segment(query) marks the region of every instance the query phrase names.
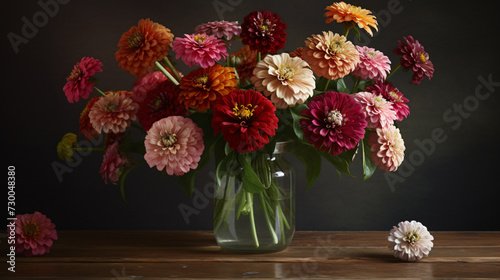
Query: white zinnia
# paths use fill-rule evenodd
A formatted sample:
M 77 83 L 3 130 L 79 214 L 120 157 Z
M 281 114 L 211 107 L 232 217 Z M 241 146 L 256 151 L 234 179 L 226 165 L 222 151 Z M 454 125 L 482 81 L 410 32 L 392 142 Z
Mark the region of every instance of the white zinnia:
M 287 53 L 283 53 L 278 55 L 268 55 L 256 65 L 253 71 L 253 76 L 250 80 L 258 91 L 262 91 L 267 96 L 271 96 L 271 100 L 277 108 L 282 109 L 304 103 L 308 98 L 313 96 L 313 91 L 315 87 L 315 77 L 307 62 L 298 57 L 292 57 Z
M 426 227 L 419 222 L 413 220 L 410 222 L 406 221 L 398 223 L 398 227 L 393 227 L 388 238 L 389 242 L 393 242 L 389 247 L 394 249 L 394 256 L 407 261 L 415 261 L 419 260 L 425 256 L 428 256 L 433 246 L 432 240 L 434 240 L 433 236 L 428 231 Z

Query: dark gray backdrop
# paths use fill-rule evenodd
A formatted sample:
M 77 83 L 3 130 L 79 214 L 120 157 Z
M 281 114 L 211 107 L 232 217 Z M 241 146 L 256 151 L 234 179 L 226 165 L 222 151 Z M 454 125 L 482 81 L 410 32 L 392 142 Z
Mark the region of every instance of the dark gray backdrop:
M 130 89 L 135 78 L 119 68 L 114 56 L 120 36 L 140 19 L 148 17 L 170 28 L 175 35 L 191 33 L 197 24 L 221 19 L 241 21 L 246 14 L 258 9 L 276 11 L 288 26 L 286 51 L 302 45 L 307 36 L 326 30 L 341 32 L 339 24 L 324 24 L 323 10 L 332 1 L 269 1 L 259 0 L 171 1 L 59 1 L 58 9 L 47 15 L 40 4 L 48 1 L 11 1 L 1 10 L 2 59 L 2 160 L 5 177 L 9 165 L 16 166 L 16 213 L 40 211 L 50 217 L 60 229 L 211 229 L 212 203 L 210 198 L 213 164 L 206 168 L 197 181 L 198 196 L 193 199 L 185 196 L 174 177 L 162 177 L 154 170 L 142 165 L 129 175 L 126 190 L 129 202 L 124 204 L 117 186 L 105 184 L 98 173 L 103 153 L 95 152 L 86 156 L 59 179 L 52 167 L 57 164 L 56 145 L 65 132 L 78 132 L 78 117 L 86 102 L 69 104 L 62 90 L 65 80 L 75 62 L 84 56 L 92 56 L 104 62 L 104 72 L 98 74 L 101 90 Z M 497 31 L 499 26 L 491 0 L 463 5 L 453 1 L 438 1 L 384 0 L 380 1 L 350 1 L 374 12 L 379 16 L 380 31 L 372 38 L 367 37 L 356 44 L 367 44 L 382 51 L 397 65 L 399 57 L 392 54 L 392 50 L 403 36 L 412 35 L 425 46 L 436 69 L 433 81 L 425 79 L 420 86 L 409 85 L 410 73 L 399 72 L 392 81 L 410 100 L 411 115 L 399 125 L 406 144 L 406 165 L 396 174 L 398 182 L 391 185 L 380 169 L 367 183 L 360 178 L 338 177 L 333 167 L 325 163 L 318 182 L 309 192 L 305 192 L 304 170 L 297 162 L 297 230 L 388 230 L 400 221 L 414 219 L 422 222 L 431 230 L 500 230 L 498 201 L 499 193 L 497 180 L 499 84 L 481 86 L 481 79 L 500 81 Z M 25 30 L 26 37 L 16 53 L 8 38 L 9 32 L 22 36 L 25 17 L 31 23 L 34 16 L 38 30 Z M 186 221 L 178 207 L 196 211 Z M 361 175 L 359 157 L 352 169 L 354 174 Z M 189 68 L 180 67 L 186 74 Z

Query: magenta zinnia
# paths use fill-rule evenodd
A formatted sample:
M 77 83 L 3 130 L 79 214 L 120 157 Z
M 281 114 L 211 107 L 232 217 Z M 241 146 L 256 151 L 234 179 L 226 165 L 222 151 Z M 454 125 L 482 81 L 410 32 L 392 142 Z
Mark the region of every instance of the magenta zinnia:
M 167 174 L 172 175 L 180 176 L 188 172 L 192 169 L 196 169 L 201 158 L 204 149 L 203 132 L 191 119 L 180 116 L 172 116 L 162 119 L 154 123 L 148 132 L 144 142 L 146 149 L 146 153 L 144 157 L 150 167 L 156 167 L 159 171 L 166 170 Z
M 176 54 L 176 59 L 181 58 L 185 64 L 191 67 L 200 65 L 203 69 L 214 65 L 216 60 L 217 61 L 228 56 L 228 55 L 224 41 L 212 35 L 200 34 L 185 34 L 185 38 L 178 37 L 174 39 L 173 50 Z
M 103 131 L 106 133 L 111 132 L 115 133 L 124 132 L 129 125 L 130 127 L 131 121 L 136 121 L 136 115 L 139 105 L 130 98 L 128 92 L 121 91 L 119 92 L 107 92 L 107 96 L 99 98 L 92 107 L 89 114 L 90 121 L 95 130 L 99 132 Z
M 68 102 L 72 103 L 79 100 L 80 97 L 86 99 L 87 99 L 92 91 L 95 84 L 95 80 L 93 77 L 96 72 L 102 72 L 102 68 L 103 64 L 97 59 L 90 57 L 83 57 L 80 62 L 76 63 L 71 73 L 67 78 L 67 82 L 63 88 L 63 90 L 68 100 Z
M 108 184 L 108 181 L 116 185 L 119 180 L 120 176 L 125 168 L 130 165 L 130 161 L 128 159 L 124 154 L 119 151 L 119 141 L 115 141 L 107 147 L 106 151 L 103 158 L 103 162 L 99 171 L 102 175 L 103 179 L 104 179 L 106 184 Z
M 403 161 L 404 157 L 405 145 L 399 130 L 399 129 L 392 125 L 388 128 L 378 128 L 373 132 L 371 132 L 368 139 L 368 143 L 371 147 L 371 158 L 374 163 L 382 169 L 386 171 L 396 171 Z
M 398 40 L 398 47 L 393 50 L 394 54 L 398 55 L 402 55 L 400 62 L 401 66 L 405 69 L 412 70 L 414 73 L 412 77 L 411 84 L 419 85 L 426 75 L 430 80 L 433 77 L 434 69 L 433 63 L 429 59 L 429 55 L 424 49 L 424 47 L 420 44 L 418 40 L 414 40 L 413 36 L 409 36 L 404 38 L 404 42 Z
M 50 252 L 50 248 L 53 244 L 53 241 L 59 239 L 55 229 L 55 225 L 44 215 L 37 211 L 35 213 L 31 214 L 16 215 L 17 220 L 15 229 L 16 253 L 24 256 L 43 255 Z
M 239 36 L 241 32 L 241 28 L 238 24 L 238 22 L 230 22 L 224 20 L 220 21 L 209 22 L 204 24 L 198 25 L 195 29 L 195 33 L 204 33 L 208 35 L 213 35 L 220 39 L 231 40 L 233 36 Z
M 214 129 L 214 134 L 221 132 L 225 140 L 231 148 L 239 153 L 244 153 L 261 149 L 266 144 L 269 142 L 269 138 L 275 135 L 275 131 L 278 126 L 278 119 L 275 114 L 276 109 L 272 103 L 260 93 L 252 90 L 236 90 L 217 100 L 212 104 L 213 111 L 212 126 Z
M 356 46 L 356 48 L 359 53 L 360 57 L 360 61 L 357 65 L 355 69 L 352 73 L 355 77 L 366 80 L 366 79 L 370 79 L 374 81 L 379 80 L 386 80 L 387 75 L 390 71 L 390 59 L 381 52 L 369 47 L 364 46 L 362 47 Z
M 350 95 L 343 93 L 328 91 L 321 95 L 315 96 L 308 104 L 308 109 L 303 110 L 301 113 L 305 118 L 300 120 L 301 127 L 304 132 L 304 137 L 319 150 L 330 153 L 332 155 L 338 155 L 355 147 L 364 136 L 367 123 L 361 107 Z
M 365 91 L 371 92 L 377 95 L 381 95 L 388 101 L 392 102 L 392 110 L 396 112 L 398 121 L 402 121 L 406 117 L 409 115 L 410 111 L 408 105 L 406 104 L 409 100 L 403 96 L 403 94 L 388 81 L 377 81 L 371 86 L 366 87 Z
M 283 48 L 286 42 L 286 35 L 285 30 L 288 26 L 280 20 L 282 19 L 276 14 L 269 11 L 254 11 L 245 17 L 241 29 L 242 44 L 249 45 L 251 49 L 264 53 L 274 53 Z
M 366 117 L 367 123 L 367 128 L 375 128 L 382 127 L 387 128 L 391 126 L 394 122 L 397 117 L 396 112 L 392 110 L 392 103 L 388 101 L 383 97 L 381 95 L 377 95 L 370 92 L 360 92 L 353 95 L 355 99 L 361 106 L 364 113 Z

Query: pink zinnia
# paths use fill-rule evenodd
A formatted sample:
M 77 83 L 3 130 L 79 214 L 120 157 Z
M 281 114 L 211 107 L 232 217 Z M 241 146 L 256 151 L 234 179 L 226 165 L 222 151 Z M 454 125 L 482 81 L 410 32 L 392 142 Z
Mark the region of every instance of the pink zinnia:
M 133 94 L 130 96 L 135 103 L 140 103 L 144 100 L 147 95 L 147 92 L 155 87 L 162 82 L 168 79 L 162 72 L 158 71 L 153 71 L 138 79 L 134 82 L 132 90 Z
M 42 255 L 50 252 L 50 248 L 53 244 L 53 241 L 59 239 L 55 229 L 55 225 L 44 215 L 37 211 L 32 214 L 17 215 L 16 228 L 15 226 L 16 246 L 16 253 L 25 256 Z
M 215 61 L 217 61 L 228 56 L 228 55 L 224 41 L 212 35 L 200 34 L 192 34 L 194 35 L 185 34 L 185 38 L 175 38 L 173 45 L 173 51 L 176 52 L 176 59 L 182 58 L 183 62 L 190 67 L 199 65 L 203 68 L 215 65 Z
M 120 142 L 116 141 L 108 146 L 104 155 L 102 164 L 99 172 L 101 173 L 104 180 L 107 185 L 109 180 L 112 184 L 117 184 L 120 176 L 124 169 L 130 162 L 124 154 L 119 151 L 119 143 Z
M 356 100 L 361 106 L 366 117 L 367 123 L 367 128 L 375 128 L 382 127 L 387 128 L 392 125 L 397 117 L 396 112 L 392 110 L 392 103 L 384 99 L 381 95 L 377 95 L 370 92 L 360 92 L 353 95 Z
M 90 121 L 95 130 L 99 132 L 103 131 L 107 133 L 111 132 L 115 133 L 124 132 L 129 125 L 138 118 L 136 116 L 139 106 L 139 105 L 132 100 L 126 92 L 108 92 L 106 97 L 102 97 L 93 105 L 89 114 Z
M 404 42 L 398 40 L 398 46 L 392 52 L 397 55 L 402 55 L 400 62 L 401 66 L 405 69 L 414 71 L 414 73 L 412 77 L 411 84 L 419 85 L 426 75 L 430 80 L 433 77 L 434 69 L 433 63 L 429 59 L 429 55 L 421 44 L 411 36 L 409 36 L 404 38 Z
M 409 107 L 406 103 L 410 100 L 404 97 L 402 93 L 389 82 L 387 81 L 377 81 L 371 86 L 366 87 L 365 91 L 371 92 L 377 95 L 382 95 L 384 98 L 392 103 L 392 109 L 396 112 L 398 121 L 402 121 L 406 117 L 408 116 L 410 112 Z
M 359 52 L 360 62 L 357 64 L 355 70 L 351 73 L 356 77 L 364 80 L 369 79 L 374 81 L 379 80 L 386 80 L 387 75 L 390 71 L 390 59 L 381 52 L 373 48 L 356 46 L 357 51 Z
M 156 121 L 148 132 L 144 142 L 146 149 L 146 153 L 144 157 L 150 167 L 156 166 L 159 171 L 166 169 L 167 174 L 180 176 L 190 171 L 190 169 L 196 169 L 202 153 L 204 149 L 203 132 L 191 119 L 180 116 L 172 116 Z
M 87 99 L 89 95 L 93 90 L 93 86 L 95 85 L 95 81 L 93 77 L 96 72 L 102 72 L 102 68 L 103 64 L 97 59 L 90 57 L 83 57 L 80 62 L 77 62 L 74 66 L 73 70 L 67 78 L 67 82 L 63 88 L 63 90 L 68 100 L 68 102 L 73 103 L 79 100 L 80 97 Z
M 368 143 L 371 147 L 371 158 L 374 163 L 382 169 L 386 171 L 396 171 L 403 161 L 404 157 L 405 145 L 399 130 L 399 129 L 392 125 L 388 128 L 378 128 L 373 132 L 371 132 L 368 139 Z
M 233 36 L 239 36 L 241 32 L 241 28 L 242 27 L 238 26 L 238 22 L 229 22 L 224 20 L 222 21 L 216 21 L 203 24 L 199 25 L 195 28 L 195 33 L 204 33 L 208 35 L 213 35 L 220 39 L 224 39 L 224 35 L 227 40 L 231 40 Z
M 335 156 L 340 154 L 355 147 L 360 140 L 364 138 L 366 123 L 365 117 L 361 107 L 349 94 L 329 91 L 321 95 L 317 95 L 307 104 L 309 108 L 302 111 L 301 113 L 305 118 L 300 120 L 300 125 L 304 133 L 305 138 L 318 149 L 324 152 L 328 152 Z

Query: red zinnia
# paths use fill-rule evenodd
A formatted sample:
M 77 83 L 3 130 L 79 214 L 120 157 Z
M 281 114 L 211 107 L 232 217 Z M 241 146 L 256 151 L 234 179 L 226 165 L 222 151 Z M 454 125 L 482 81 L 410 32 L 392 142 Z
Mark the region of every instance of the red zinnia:
M 364 136 L 367 123 L 361 107 L 349 94 L 330 91 L 321 95 L 317 95 L 307 104 L 309 108 L 302 111 L 301 114 L 306 118 L 300 120 L 300 124 L 304 133 L 305 138 L 318 149 L 324 152 L 328 152 L 335 156 L 340 154 L 355 147 Z
M 95 102 L 99 100 L 100 97 L 93 97 L 87 104 L 83 111 L 81 113 L 79 121 L 80 122 L 80 126 L 79 133 L 84 135 L 84 137 L 88 140 L 95 138 L 99 136 L 99 132 L 94 129 L 90 121 L 90 119 L 89 114 L 91 109 Z
M 278 119 L 274 113 L 276 109 L 269 99 L 265 98 L 262 94 L 253 90 L 235 90 L 229 94 L 216 100 L 213 105 L 213 112 L 212 125 L 214 129 L 214 134 L 222 132 L 224 139 L 228 143 L 230 148 L 240 153 L 244 153 L 257 150 L 261 148 L 269 142 L 269 138 L 275 135 L 275 131 L 278 126 Z
M 288 27 L 286 24 L 282 22 L 280 17 L 276 13 L 272 13 L 269 11 L 254 11 L 245 17 L 241 29 L 242 44 L 249 45 L 252 50 L 256 50 L 262 53 L 274 53 L 283 48 L 286 42 L 286 34 L 284 30 Z
M 139 104 L 140 106 L 138 112 L 139 123 L 140 123 L 145 131 L 148 131 L 151 127 L 153 123 L 163 118 L 176 115 L 180 116 L 185 114 L 186 110 L 184 106 L 181 106 L 178 98 L 180 90 L 179 86 L 175 86 L 170 80 L 165 80 L 152 89 L 148 91 L 144 101 Z
M 412 79 L 410 83 L 416 85 L 420 84 L 424 77 L 424 75 L 430 79 L 433 77 L 434 69 L 433 63 L 429 59 L 429 55 L 424 49 L 424 47 L 420 44 L 418 40 L 414 40 L 413 36 L 409 36 L 404 38 L 404 42 L 398 40 L 398 47 L 393 50 L 394 54 L 398 55 L 402 55 L 400 62 L 401 66 L 405 69 L 412 70 L 414 73 Z
M 67 78 L 67 82 L 63 88 L 63 90 L 68 100 L 68 102 L 72 103 L 79 100 L 80 97 L 87 99 L 92 91 L 95 84 L 95 81 L 93 77 L 96 72 L 102 72 L 102 68 L 103 64 L 97 59 L 90 57 L 83 57 L 80 62 L 77 62 L 74 66 L 74 68 L 70 74 Z

